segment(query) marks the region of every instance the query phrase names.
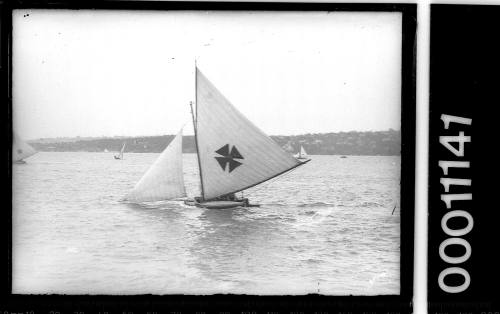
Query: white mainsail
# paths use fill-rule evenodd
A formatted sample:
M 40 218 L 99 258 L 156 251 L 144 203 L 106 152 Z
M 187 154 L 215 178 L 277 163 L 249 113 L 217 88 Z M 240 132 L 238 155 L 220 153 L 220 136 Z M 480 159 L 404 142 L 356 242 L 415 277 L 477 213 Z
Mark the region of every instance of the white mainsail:
M 37 151 L 31 146 L 25 142 L 15 134 L 14 133 L 13 138 L 12 160 L 15 162 L 21 161 L 21 160 L 29 157 L 37 153 Z
M 158 158 L 139 181 L 134 188 L 125 198 L 130 201 L 138 201 L 136 202 L 166 200 L 178 198 L 186 196 L 183 176 L 182 157 L 182 129 L 164 150 Z
M 196 69 L 196 125 L 200 172 L 202 183 L 202 199 L 209 200 L 227 194 L 237 192 L 267 180 L 298 166 L 302 163 L 286 152 L 275 142 L 253 124 L 236 109 L 198 69 Z

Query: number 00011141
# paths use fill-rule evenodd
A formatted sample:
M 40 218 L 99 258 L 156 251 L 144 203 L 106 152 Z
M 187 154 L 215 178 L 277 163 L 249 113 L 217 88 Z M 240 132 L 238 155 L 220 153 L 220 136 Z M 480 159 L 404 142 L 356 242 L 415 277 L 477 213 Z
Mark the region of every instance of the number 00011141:
M 439 257 L 450 266 L 441 271 L 438 277 L 438 283 L 440 288 L 447 293 L 459 293 L 464 291 L 469 287 L 471 279 L 470 275 L 466 269 L 456 266 L 465 262 L 471 257 L 471 246 L 466 239 L 461 238 L 469 233 L 473 227 L 473 218 L 471 214 L 464 210 L 452 209 L 452 201 L 468 201 L 472 200 L 472 193 L 449 193 L 453 186 L 458 186 L 471 187 L 471 178 L 452 178 L 448 177 L 451 168 L 470 168 L 470 161 L 464 160 L 465 154 L 465 143 L 471 142 L 471 136 L 466 136 L 464 130 L 459 130 L 458 135 L 447 136 L 440 136 L 439 141 L 447 150 L 453 154 L 455 160 L 439 160 L 439 167 L 442 168 L 444 177 L 440 178 L 440 182 L 444 189 L 445 193 L 441 194 L 441 199 L 446 206 L 446 210 L 450 210 L 443 215 L 441 222 L 442 229 L 449 238 L 445 239 L 439 246 Z M 441 118 L 444 124 L 444 129 L 448 130 L 451 125 L 470 126 L 473 119 L 443 114 Z M 455 245 L 462 246 L 466 251 L 460 256 L 450 256 L 446 254 L 445 249 L 451 245 Z M 467 222 L 465 227 L 458 229 L 453 229 L 449 227 L 449 221 L 453 218 L 459 218 L 457 217 L 465 218 Z M 444 279 L 449 275 L 458 275 L 463 277 L 463 283 L 455 286 L 446 284 Z M 457 143 L 456 147 L 451 144 Z

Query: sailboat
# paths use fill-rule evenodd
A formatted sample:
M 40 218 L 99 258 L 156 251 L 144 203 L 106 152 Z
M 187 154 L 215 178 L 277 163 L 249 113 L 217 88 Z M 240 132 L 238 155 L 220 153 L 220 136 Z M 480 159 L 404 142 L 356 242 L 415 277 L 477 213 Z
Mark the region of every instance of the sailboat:
M 118 160 L 123 159 L 123 154 L 125 149 L 126 143 L 127 142 L 124 142 L 119 154 L 118 155 L 114 155 L 114 158 Z
M 278 176 L 304 164 L 310 160 L 301 161 L 284 151 L 281 147 L 237 110 L 225 97 L 203 74 L 199 69 L 195 67 L 196 111 L 191 107 L 199 172 L 200 188 L 200 196 L 184 201 L 186 205 L 208 208 L 227 208 L 257 206 L 249 203 L 248 198 L 236 198 L 235 193 L 255 186 Z M 176 199 L 185 196 L 184 183 L 182 177 L 182 133 L 180 132 L 167 147 L 126 198 L 127 200 L 140 201 Z
M 304 148 L 303 149 L 303 145 L 302 147 L 301 145 L 299 153 L 295 154 L 294 157 L 300 160 L 305 159 L 309 158 L 308 157 L 306 152 Z
M 27 163 L 22 159 L 25 159 L 37 153 L 37 151 L 30 145 L 24 141 L 20 138 L 19 138 L 14 132 L 13 137 L 12 158 L 13 162 L 18 164 L 22 164 Z

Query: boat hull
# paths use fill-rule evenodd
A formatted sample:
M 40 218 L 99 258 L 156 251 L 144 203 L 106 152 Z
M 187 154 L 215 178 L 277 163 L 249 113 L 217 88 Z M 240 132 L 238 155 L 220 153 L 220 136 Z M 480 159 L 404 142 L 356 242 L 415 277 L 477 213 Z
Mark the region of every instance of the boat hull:
M 239 207 L 259 207 L 259 205 L 257 205 L 249 204 L 248 199 L 244 198 L 246 199 L 240 199 L 232 201 L 227 200 L 223 200 L 205 201 L 200 202 L 196 200 L 188 200 L 184 201 L 185 204 L 190 206 L 194 206 L 202 208 L 213 209 L 227 209 Z
M 243 201 L 208 201 L 210 202 L 196 203 L 195 206 L 210 209 L 226 209 L 240 207 L 245 207 L 245 202 Z

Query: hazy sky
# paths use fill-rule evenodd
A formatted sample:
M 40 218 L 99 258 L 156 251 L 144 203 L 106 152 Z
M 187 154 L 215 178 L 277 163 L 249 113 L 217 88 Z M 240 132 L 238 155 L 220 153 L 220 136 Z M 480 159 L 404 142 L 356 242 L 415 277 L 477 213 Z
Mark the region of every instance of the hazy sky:
M 178 11 L 151 12 L 76 10 L 15 10 L 13 17 L 13 96 L 14 128 L 21 137 L 28 139 L 47 137 L 84 136 L 147 135 L 175 134 L 185 123 L 184 134 L 193 134 L 189 103 L 194 100 L 194 63 L 196 58 L 199 68 L 238 109 L 265 132 L 271 135 L 284 135 L 362 130 L 400 129 L 401 79 L 401 13 L 256 12 Z

